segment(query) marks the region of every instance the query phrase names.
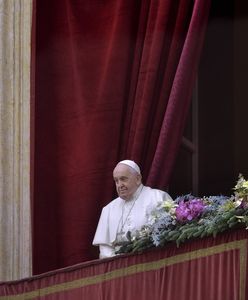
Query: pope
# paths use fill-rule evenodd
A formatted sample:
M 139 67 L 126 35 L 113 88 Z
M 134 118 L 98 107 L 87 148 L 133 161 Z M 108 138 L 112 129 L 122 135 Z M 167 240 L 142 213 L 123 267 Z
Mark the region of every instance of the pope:
M 114 256 L 122 243 L 127 240 L 127 235 L 128 231 L 132 235 L 135 231 L 140 230 L 142 226 L 147 223 L 151 212 L 156 206 L 160 205 L 163 201 L 172 200 L 168 193 L 161 190 L 151 188 L 142 184 L 142 177 L 140 168 L 133 160 L 121 160 L 116 166 L 113 171 L 113 177 L 115 184 L 118 197 L 105 206 L 102 211 L 98 224 L 93 242 L 93 245 L 98 246 L 100 251 L 99 258 L 105 258 Z

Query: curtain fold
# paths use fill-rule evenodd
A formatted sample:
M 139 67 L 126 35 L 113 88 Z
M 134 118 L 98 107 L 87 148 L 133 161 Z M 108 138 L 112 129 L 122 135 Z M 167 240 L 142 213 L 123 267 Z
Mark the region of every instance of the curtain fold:
M 141 165 L 143 170 L 143 178 L 146 180 L 150 170 L 151 163 L 155 153 L 162 123 L 170 94 L 172 84 L 190 21 L 192 10 L 192 1 L 149 1 L 150 5 L 146 7 L 146 20 L 141 19 L 140 26 L 141 29 L 137 36 L 144 39 L 141 50 L 137 59 L 139 63 L 138 67 L 132 73 L 130 90 L 132 93 L 129 97 L 128 104 L 130 107 L 127 118 L 124 122 L 124 131 L 127 136 L 124 135 L 125 139 L 122 139 L 123 151 L 122 156 L 134 157 Z M 156 182 L 152 184 L 165 189 L 166 185 L 160 186 Z
M 191 87 L 193 83 L 207 19 L 210 0 L 195 0 L 142 1 L 124 0 L 93 1 L 45 0 L 37 0 L 36 11 L 36 35 L 32 37 L 36 47 L 35 58 L 36 69 L 35 82 L 34 201 L 33 215 L 34 223 L 34 242 L 33 246 L 35 274 L 94 258 L 97 254 L 91 246 L 92 241 L 102 206 L 109 202 L 115 195 L 112 179 L 112 171 L 117 161 L 125 158 L 133 159 L 141 165 L 144 180 L 155 187 L 166 188 L 176 155 L 189 104 Z
M 197 68 L 204 39 L 205 30 L 207 25 L 208 15 L 210 7 L 210 1 L 203 1 L 199 0 L 194 2 L 193 10 L 186 36 L 181 49 L 180 57 L 176 66 L 176 71 L 173 78 L 173 82 L 170 90 L 170 94 L 167 106 L 165 112 L 155 153 L 153 157 L 152 165 L 149 174 L 148 182 L 151 186 L 155 184 L 160 187 L 167 186 L 174 163 L 175 159 L 175 154 L 178 150 L 183 132 L 186 117 L 191 98 L 194 81 L 196 76 Z M 163 85 L 166 86 L 167 79 Z

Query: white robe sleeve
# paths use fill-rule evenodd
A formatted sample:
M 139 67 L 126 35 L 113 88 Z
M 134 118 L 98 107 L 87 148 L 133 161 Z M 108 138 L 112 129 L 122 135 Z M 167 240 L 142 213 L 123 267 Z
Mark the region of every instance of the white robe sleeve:
M 115 250 L 113 246 L 111 246 L 110 236 L 109 229 L 109 206 L 105 206 L 102 210 L 101 216 L 100 217 L 95 235 L 93 242 L 93 245 L 99 246 L 100 254 L 99 253 L 99 258 L 105 258 L 115 256 Z
M 110 240 L 109 234 L 108 217 L 109 211 L 108 206 L 107 206 L 103 208 L 102 211 L 98 224 L 95 235 L 93 241 L 93 245 L 111 245 Z
M 115 253 L 115 249 L 112 247 L 108 245 L 99 245 L 99 248 L 100 252 L 99 257 L 100 259 L 114 256 L 116 255 Z
M 163 199 L 163 201 L 169 201 L 167 200 L 172 201 L 173 201 L 172 197 L 166 192 L 164 192 Z

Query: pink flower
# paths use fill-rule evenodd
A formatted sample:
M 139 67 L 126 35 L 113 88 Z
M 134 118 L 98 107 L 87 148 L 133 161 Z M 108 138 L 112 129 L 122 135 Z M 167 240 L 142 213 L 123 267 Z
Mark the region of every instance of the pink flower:
M 205 206 L 205 205 L 202 199 L 191 199 L 193 200 L 185 201 L 187 202 L 181 201 L 176 209 L 176 217 L 179 222 L 185 222 L 190 221 L 198 217 L 202 212 Z

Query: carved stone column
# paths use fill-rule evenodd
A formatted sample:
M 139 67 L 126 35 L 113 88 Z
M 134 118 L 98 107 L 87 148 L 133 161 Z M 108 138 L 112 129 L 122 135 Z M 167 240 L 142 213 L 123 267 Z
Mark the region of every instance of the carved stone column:
M 19 279 L 31 275 L 31 223 L 30 200 L 30 47 L 32 12 L 32 0 L 0 0 L 0 281 Z

